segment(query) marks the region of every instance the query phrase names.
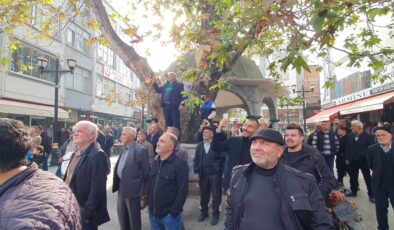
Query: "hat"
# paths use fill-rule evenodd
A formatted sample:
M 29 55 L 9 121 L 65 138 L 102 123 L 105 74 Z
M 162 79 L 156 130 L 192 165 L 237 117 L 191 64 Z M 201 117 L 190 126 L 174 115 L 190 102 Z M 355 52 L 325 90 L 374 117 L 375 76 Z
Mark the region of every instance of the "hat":
M 202 128 L 202 132 L 203 131 L 206 129 L 210 130 L 214 133 L 215 132 L 215 128 L 211 126 L 206 126 Z
M 376 131 L 381 130 L 383 130 L 391 134 L 392 134 L 391 127 L 390 125 L 386 124 L 385 124 L 381 126 L 376 128 L 375 131 L 376 134 Z
M 148 136 L 147 132 L 145 130 L 141 129 L 137 131 L 140 132 L 144 134 L 146 138 Z
M 264 128 L 266 129 L 261 129 L 257 130 L 255 134 L 254 133 L 250 139 L 252 141 L 257 138 L 261 138 L 266 140 L 272 142 L 276 143 L 280 145 L 284 145 L 283 137 L 282 137 L 281 133 L 273 129 L 269 128 Z

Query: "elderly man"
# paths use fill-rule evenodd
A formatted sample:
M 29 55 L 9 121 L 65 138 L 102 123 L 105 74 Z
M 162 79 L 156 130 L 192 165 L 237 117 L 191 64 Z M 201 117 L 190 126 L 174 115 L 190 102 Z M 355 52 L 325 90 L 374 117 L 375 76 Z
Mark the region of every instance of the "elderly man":
M 80 121 L 75 126 L 75 130 L 73 136 L 73 141 L 77 147 L 77 151 L 73 153 L 72 158 L 67 169 L 65 176 L 65 182 L 68 184 L 75 195 L 81 208 L 81 215 L 82 229 L 90 230 L 91 229 L 97 229 L 98 226 L 110 220 L 107 208 L 106 183 L 107 177 L 107 172 L 109 167 L 106 154 L 104 152 L 95 141 L 97 137 L 98 129 L 96 125 L 89 121 Z
M 149 166 L 148 157 L 145 148 L 139 144 L 135 142 L 136 133 L 136 129 L 129 127 L 124 127 L 120 138 L 123 145 L 123 148 L 115 166 L 113 184 L 113 192 L 119 191 L 118 193 L 117 208 L 119 222 L 121 230 L 127 230 L 131 229 L 136 230 L 141 230 L 141 208 L 145 207 L 146 192 L 147 187 Z
M 368 161 L 369 165 L 372 170 L 372 190 L 374 194 L 375 202 L 376 214 L 378 225 L 378 230 L 389 230 L 388 220 L 388 216 L 387 216 L 389 204 L 388 202 L 389 198 L 391 205 L 394 210 L 394 150 L 392 144 L 392 136 L 393 138 L 391 126 L 387 124 L 376 128 L 375 133 L 378 144 L 373 145 L 368 148 L 367 153 Z
M 228 155 L 227 166 L 225 172 L 224 171 L 223 187 L 226 192 L 229 187 L 229 183 L 231 178 L 231 172 L 234 166 L 239 165 L 247 164 L 252 161 L 250 153 L 250 137 L 256 132 L 259 127 L 259 122 L 255 119 L 248 119 L 244 124 L 242 130 L 242 136 L 233 136 L 226 140 L 226 135 L 223 131 L 223 129 L 229 126 L 229 122 L 226 118 L 220 121 L 220 122 L 212 141 L 211 146 L 212 150 L 216 152 L 226 152 Z
M 175 146 L 175 147 L 174 151 L 176 155 L 187 162 L 188 162 L 188 155 L 189 157 L 187 150 L 182 147 L 179 143 Z M 180 132 L 177 128 L 173 127 L 168 127 L 166 131 L 168 133 L 175 135 L 179 141 L 180 136 Z
M 299 229 L 334 229 L 332 220 L 327 211 L 323 197 L 320 192 L 313 176 L 307 174 L 279 163 L 279 159 L 284 151 L 282 135 L 278 131 L 268 128 L 259 130 L 251 137 L 251 151 L 252 163 L 247 165 L 239 166 L 234 170 L 231 182 L 230 193 L 228 197 L 226 212 L 225 229 L 231 230 L 236 229 L 260 230 L 271 229 L 279 230 L 284 229 L 288 230 Z
M 198 144 L 196 148 L 195 156 L 194 161 L 194 166 L 193 166 L 195 175 L 194 179 L 199 182 L 200 188 L 200 198 L 201 212 L 200 216 L 198 220 L 200 222 L 205 220 L 208 216 L 208 204 L 211 192 L 212 194 L 212 214 L 211 225 L 217 225 L 219 218 L 219 208 L 221 201 L 221 194 L 222 172 L 223 168 L 224 158 L 220 153 L 213 152 L 210 147 L 212 139 L 214 132 L 214 128 L 210 126 L 205 126 L 202 131 L 203 137 L 203 141 Z
M 26 158 L 26 154 L 32 143 L 27 131 L 21 122 L 15 120 L 0 118 L 0 229 L 81 229 L 79 205 L 70 189 L 66 184 L 51 173 L 45 172 L 39 169 L 35 163 L 27 164 Z
M 357 120 L 353 120 L 351 124 L 352 133 L 348 134 L 345 161 L 349 166 L 350 188 L 352 190 L 345 195 L 350 196 L 357 196 L 358 186 L 359 188 L 358 178 L 360 169 L 362 173 L 366 184 L 366 185 L 370 202 L 374 203 L 374 199 L 371 187 L 371 176 L 367 161 L 367 151 L 368 147 L 374 144 L 374 136 L 363 131 L 363 123 Z
M 180 229 L 182 224 L 182 210 L 187 197 L 188 189 L 188 167 L 187 163 L 176 155 L 174 151 L 176 145 L 178 144 L 176 136 L 169 133 L 164 133 L 159 139 L 156 150 L 159 155 L 155 160 L 152 165 L 150 172 L 148 195 L 149 213 L 150 225 L 152 230 L 173 229 Z
M 178 130 L 181 130 L 180 125 L 180 110 L 184 109 L 181 104 L 183 99 L 182 93 L 184 90 L 184 84 L 176 81 L 177 75 L 173 72 L 169 72 L 167 75 L 167 83 L 160 87 L 157 84 L 155 78 L 152 78 L 154 88 L 157 93 L 161 93 L 161 105 L 163 108 L 165 118 L 166 126 L 172 126 L 178 128 Z
M 157 143 L 161 135 L 161 134 L 158 123 L 156 122 L 152 122 L 150 126 L 149 131 L 150 132 L 147 138 L 147 140 L 153 145 L 153 149 L 156 156 L 157 155 L 156 150 Z
M 154 160 L 155 156 L 154 149 L 152 144 L 146 140 L 147 136 L 147 134 L 145 130 L 140 129 L 137 133 L 137 140 L 138 144 L 143 145 L 141 146 L 145 147 L 149 162 L 150 166 Z

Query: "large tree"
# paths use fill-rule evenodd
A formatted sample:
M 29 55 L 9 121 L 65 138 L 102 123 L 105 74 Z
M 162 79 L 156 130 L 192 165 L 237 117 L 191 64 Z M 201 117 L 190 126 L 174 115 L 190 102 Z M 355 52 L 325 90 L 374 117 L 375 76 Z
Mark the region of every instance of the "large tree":
M 160 17 L 164 20 L 163 11 L 170 11 L 182 19 L 174 22 L 171 35 L 173 44 L 184 53 L 193 53 L 197 67 L 180 73 L 186 81 L 191 82 L 191 90 L 188 94 L 190 106 L 200 99 L 194 95 L 208 94 L 214 99 L 220 87 L 226 84 L 226 73 L 230 71 L 241 55 L 250 55 L 269 56 L 277 52 L 285 51 L 286 55 L 278 60 L 271 61 L 269 67 L 270 74 L 275 80 L 280 80 L 279 71 L 285 71 L 290 67 L 296 69 L 299 73 L 302 69 L 309 70 L 305 54 L 313 55 L 318 58 L 326 58 L 329 49 L 339 50 L 347 55 L 348 65 L 357 67 L 367 64 L 373 72 L 372 80 L 383 81 L 390 77 L 384 70 L 387 63 L 393 63 L 393 15 L 394 7 L 391 0 L 370 1 L 366 0 L 277 0 L 254 0 L 250 1 L 220 0 L 161 0 L 145 1 L 141 0 L 128 5 L 131 10 L 144 6 L 154 16 Z M 150 78 L 156 75 L 144 56 L 133 48 L 132 44 L 123 42 L 112 28 L 111 19 L 114 15 L 109 16 L 101 0 L 84 0 L 85 5 L 89 6 L 95 17 L 90 23 L 99 28 L 104 39 L 95 39 L 95 41 L 105 40 L 109 46 L 137 76 L 147 91 L 152 92 Z M 1 21 L 5 32 L 11 36 L 13 28 L 6 25 L 24 24 L 22 21 L 29 17 L 25 8 L 26 2 L 20 0 L 16 1 L 2 0 L 0 4 L 4 7 L 0 8 Z M 127 31 L 132 38 L 132 43 L 143 42 L 145 36 L 157 36 L 160 32 L 160 25 L 153 26 L 150 35 L 140 34 L 133 21 L 124 18 L 130 26 Z M 153 116 L 162 117 L 157 95 L 147 97 Z M 32 0 L 29 4 L 36 2 L 41 5 L 52 4 L 52 0 Z M 78 9 L 78 1 L 68 0 L 68 4 Z M 186 119 L 195 119 L 192 109 Z M 59 9 L 59 16 L 69 15 Z M 330 87 L 333 82 L 327 81 L 325 86 Z

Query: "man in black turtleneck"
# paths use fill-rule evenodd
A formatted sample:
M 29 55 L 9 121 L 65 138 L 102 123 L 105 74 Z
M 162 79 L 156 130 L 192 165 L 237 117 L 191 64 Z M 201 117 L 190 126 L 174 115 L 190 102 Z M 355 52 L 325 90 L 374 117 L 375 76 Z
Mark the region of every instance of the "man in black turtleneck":
M 236 136 L 226 139 L 226 135 L 223 131 L 224 128 L 229 126 L 229 122 L 226 118 L 220 121 L 220 122 L 213 139 L 211 145 L 212 150 L 216 152 L 226 152 L 228 156 L 227 165 L 224 172 L 223 187 L 224 191 L 227 191 L 231 177 L 231 172 L 234 166 L 246 164 L 250 163 L 252 160 L 250 154 L 250 142 L 249 138 L 256 132 L 259 127 L 259 122 L 255 119 L 248 119 L 244 124 L 242 128 L 242 136 Z
M 273 229 L 277 230 L 326 229 L 334 229 L 332 221 L 325 207 L 325 202 L 316 182 L 312 175 L 307 174 L 280 163 L 279 159 L 283 153 L 284 149 L 284 143 L 282 135 L 277 131 L 269 128 L 258 130 L 251 138 L 251 157 L 253 162 L 247 165 L 242 165 L 234 168 L 230 186 L 230 194 L 227 201 L 225 227 L 226 230 L 234 229 L 245 230 L 269 230 Z

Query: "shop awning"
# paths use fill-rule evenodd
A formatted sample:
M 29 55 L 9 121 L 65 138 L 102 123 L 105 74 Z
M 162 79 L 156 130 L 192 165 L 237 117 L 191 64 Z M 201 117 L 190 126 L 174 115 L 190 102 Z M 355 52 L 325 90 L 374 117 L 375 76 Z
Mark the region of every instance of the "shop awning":
M 27 103 L 23 102 L 19 102 L 10 100 L 0 99 L 0 113 L 7 113 L 23 115 L 37 116 L 44 117 L 54 117 L 54 107 L 34 104 Z M 63 119 L 69 119 L 68 112 L 60 108 L 58 110 L 58 118 Z
M 323 110 L 311 117 L 306 120 L 306 123 L 314 123 L 324 121 L 329 121 L 334 119 L 340 110 L 344 109 L 346 107 L 350 105 L 348 104 L 342 104 L 344 105 L 340 105 L 326 109 Z
M 350 106 L 344 109 L 340 110 L 340 114 L 343 115 L 352 114 L 371 111 L 383 109 L 384 105 L 385 102 L 393 98 L 394 96 L 394 91 L 393 91 L 386 93 L 366 98 L 353 102 Z

